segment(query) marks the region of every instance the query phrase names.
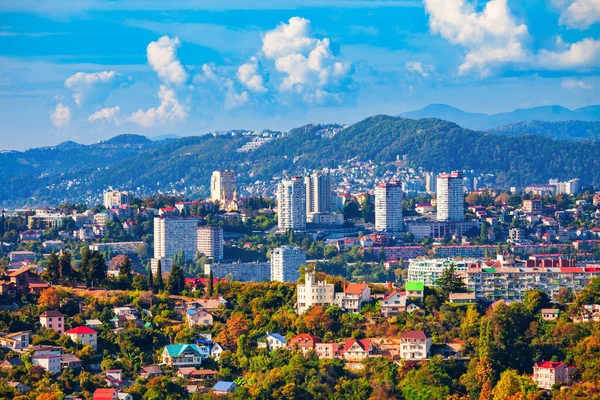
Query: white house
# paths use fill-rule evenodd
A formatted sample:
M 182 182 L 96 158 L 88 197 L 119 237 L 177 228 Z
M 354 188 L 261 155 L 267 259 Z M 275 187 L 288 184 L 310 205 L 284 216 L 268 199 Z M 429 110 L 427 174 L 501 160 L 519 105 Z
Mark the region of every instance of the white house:
M 402 359 L 421 360 L 427 358 L 431 347 L 431 338 L 428 337 L 425 332 L 418 330 L 406 332 L 400 336 L 401 341 L 400 346 L 400 355 Z
M 285 348 L 287 344 L 286 338 L 279 334 L 275 333 L 271 333 L 259 338 L 258 348 L 268 348 L 269 351 L 275 350 L 279 348 Z
M 90 345 L 96 352 L 97 348 L 97 331 L 94 330 L 87 326 L 80 326 L 67 331 L 64 333 L 69 336 L 74 343 L 80 343 L 84 345 Z
M 380 311 L 383 316 L 387 318 L 396 315 L 400 314 L 406 310 L 406 302 L 407 298 L 405 294 L 401 292 L 397 291 L 393 291 L 383 298 L 380 302 Z
M 31 358 L 32 365 L 37 365 L 41 366 L 45 370 L 53 374 L 61 371 L 61 356 L 52 354 L 42 354 L 44 355 L 35 356 Z

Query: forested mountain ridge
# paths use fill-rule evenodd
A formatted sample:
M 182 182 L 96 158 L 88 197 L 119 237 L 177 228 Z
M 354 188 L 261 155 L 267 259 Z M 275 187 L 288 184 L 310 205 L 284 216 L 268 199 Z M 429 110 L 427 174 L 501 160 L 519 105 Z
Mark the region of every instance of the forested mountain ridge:
M 580 142 L 553 140 L 536 135 L 508 136 L 465 129 L 454 123 L 432 118 L 417 120 L 380 115 L 371 117 L 343 129 L 335 126 L 335 135 L 322 135 L 323 126 L 311 125 L 291 130 L 253 151 L 245 153 L 236 151 L 253 138 L 238 132 L 191 137 L 155 142 L 137 137 L 121 137 L 94 145 L 70 145 L 0 154 L 0 179 L 4 184 L 0 196 L 0 206 L 11 206 L 55 204 L 62 201 L 91 201 L 105 188 L 111 186 L 126 189 L 144 188 L 151 192 L 186 189 L 191 192 L 207 195 L 211 171 L 222 168 L 235 169 L 242 184 L 262 180 L 269 181 L 274 177 L 322 167 L 335 167 L 351 159 L 388 163 L 404 158 L 409 166 L 435 171 L 462 169 L 495 174 L 499 184 L 512 185 L 548 182 L 549 178 L 568 179 L 579 177 L 583 185 L 600 183 L 600 141 Z
M 589 140 L 600 140 L 600 121 L 587 121 L 571 120 L 569 121 L 540 121 L 520 122 L 503 126 L 488 130 L 488 132 L 502 135 L 513 136 L 523 135 L 527 134 L 548 137 L 553 139 L 582 141 Z
M 496 128 L 502 126 L 520 122 L 539 121 L 570 121 L 574 120 L 587 121 L 600 121 L 600 106 L 596 105 L 584 107 L 572 110 L 558 105 L 552 105 L 529 108 L 517 109 L 513 111 L 494 114 L 477 113 L 469 112 L 444 104 L 432 104 L 422 109 L 403 113 L 398 116 L 412 119 L 433 118 L 438 118 L 457 123 L 461 126 L 469 129 L 480 130 L 487 130 Z

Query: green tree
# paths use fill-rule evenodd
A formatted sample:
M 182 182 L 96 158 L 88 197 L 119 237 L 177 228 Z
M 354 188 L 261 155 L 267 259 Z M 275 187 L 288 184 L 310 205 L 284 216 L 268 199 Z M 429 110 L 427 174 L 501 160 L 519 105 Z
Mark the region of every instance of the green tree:
M 174 264 L 169 274 L 167 284 L 170 294 L 178 295 L 185 286 L 185 277 L 182 266 L 178 264 Z
M 59 263 L 60 265 L 60 273 L 61 277 L 65 280 L 67 280 L 71 277 L 72 269 L 71 263 L 72 261 L 71 253 L 68 251 L 64 251 L 61 255 Z
M 211 298 L 213 294 L 213 274 L 212 269 L 209 273 L 205 295 L 206 298 Z
M 540 391 L 539 390 L 536 385 L 530 377 L 526 375 L 521 375 L 515 370 L 509 369 L 501 373 L 500 379 L 493 390 L 493 400 L 505 400 L 515 398 L 525 398 L 530 394 L 534 394 Z M 522 395 L 519 397 L 513 397 L 518 394 Z
M 450 263 L 447 268 L 445 268 L 442 274 L 438 279 L 436 283 L 441 290 L 444 296 L 447 297 L 450 293 L 465 292 L 466 290 L 465 285 L 463 281 L 456 273 L 456 267 L 454 263 Z
M 46 269 L 44 275 L 45 278 L 49 283 L 54 284 L 58 283 L 60 276 L 60 270 L 59 259 L 53 251 L 49 256 L 46 265 Z
M 164 285 L 162 273 L 162 269 L 161 260 L 158 260 L 157 264 L 156 283 L 156 289 L 158 293 L 162 292 L 163 288 L 164 290 Z
M 131 278 L 132 268 L 132 264 L 131 260 L 127 255 L 119 267 L 119 276 L 122 277 L 129 279 Z
M 154 292 L 155 290 L 153 279 L 153 275 L 152 270 L 150 265 L 148 265 L 147 272 L 147 284 L 148 290 L 150 290 Z

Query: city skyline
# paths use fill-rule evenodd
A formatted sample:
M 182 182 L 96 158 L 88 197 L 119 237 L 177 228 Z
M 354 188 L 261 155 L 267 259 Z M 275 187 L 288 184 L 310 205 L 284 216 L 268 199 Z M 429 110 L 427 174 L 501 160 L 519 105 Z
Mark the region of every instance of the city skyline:
M 84 2 L 73 5 L 50 1 L 43 4 L 3 4 L 0 8 L 5 23 L 0 34 L 1 79 L 0 114 L 7 128 L 2 136 L 4 150 L 57 144 L 68 139 L 89 144 L 122 133 L 138 133 L 151 137 L 169 133 L 185 136 L 230 129 L 288 129 L 310 123 L 352 123 L 370 115 L 385 114 L 395 115 L 434 103 L 444 103 L 470 111 L 490 113 L 553 104 L 574 108 L 600 103 L 597 72 L 600 65 L 600 12 L 592 5 L 583 13 L 575 1 L 530 1 L 527 6 L 502 0 L 484 2 L 427 0 L 419 1 L 256 2 L 250 6 L 234 1 L 207 6 L 194 2 L 180 2 L 165 9 L 153 1 L 130 2 L 125 5 L 112 2 Z

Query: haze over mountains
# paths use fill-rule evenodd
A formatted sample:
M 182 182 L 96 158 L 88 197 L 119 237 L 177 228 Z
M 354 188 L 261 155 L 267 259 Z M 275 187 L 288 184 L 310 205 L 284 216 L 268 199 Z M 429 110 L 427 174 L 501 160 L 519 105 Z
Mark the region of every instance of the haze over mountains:
M 544 106 L 524 109 L 517 109 L 511 112 L 507 112 L 494 114 L 474 113 L 469 112 L 444 104 L 432 104 L 422 109 L 403 113 L 398 116 L 412 119 L 431 118 L 437 118 L 456 123 L 462 127 L 474 130 L 487 130 L 498 127 L 519 122 L 540 121 L 551 121 L 549 122 L 574 120 L 585 121 L 600 121 L 600 105 L 593 105 L 573 110 L 557 105 Z
M 583 185 L 600 184 L 600 142 L 555 140 L 536 135 L 514 135 L 508 141 L 504 135 L 468 130 L 454 123 L 432 118 L 416 120 L 379 115 L 371 117 L 343 129 L 336 125 L 307 125 L 284 134 L 275 132 L 275 139 L 250 152 L 237 152 L 254 138 L 241 131 L 157 141 L 138 135 L 120 135 L 106 141 L 91 145 L 83 145 L 68 141 L 54 147 L 0 153 L 0 180 L 5 188 L 0 193 L 0 207 L 42 206 L 68 202 L 94 201 L 104 189 L 110 186 L 128 190 L 140 190 L 152 193 L 171 190 L 206 195 L 212 170 L 230 168 L 239 174 L 239 183 L 261 180 L 268 182 L 284 173 L 297 174 L 311 169 L 339 166 L 352 159 L 390 164 L 401 158 L 406 166 L 434 171 L 469 170 L 495 174 L 498 186 L 521 185 L 546 182 L 551 178 L 566 180 L 578 177 Z

